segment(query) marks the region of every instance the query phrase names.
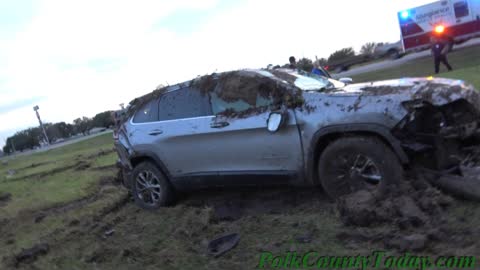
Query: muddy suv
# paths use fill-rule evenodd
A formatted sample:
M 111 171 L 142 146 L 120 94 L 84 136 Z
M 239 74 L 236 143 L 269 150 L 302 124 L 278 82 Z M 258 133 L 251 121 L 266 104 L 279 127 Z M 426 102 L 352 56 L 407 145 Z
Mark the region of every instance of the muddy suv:
M 464 150 L 473 144 L 478 144 L 480 97 L 473 88 L 458 80 L 438 79 L 406 79 L 347 85 L 332 79 L 288 69 L 270 70 L 243 70 L 209 75 L 176 85 L 156 90 L 131 102 L 127 109 L 116 113 L 117 128 L 114 134 L 115 144 L 119 157 L 118 164 L 124 172 L 123 183 L 132 193 L 138 205 L 144 208 L 153 209 L 172 203 L 175 191 L 216 186 L 238 186 L 273 184 L 320 185 L 333 198 L 361 189 L 374 189 L 381 192 L 401 181 L 404 170 L 416 165 L 441 171 L 457 165 Z

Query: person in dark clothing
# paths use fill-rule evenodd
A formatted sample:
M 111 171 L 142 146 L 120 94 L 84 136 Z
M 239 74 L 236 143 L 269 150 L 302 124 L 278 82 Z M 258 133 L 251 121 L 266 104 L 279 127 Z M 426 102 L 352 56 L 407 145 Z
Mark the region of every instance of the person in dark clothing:
M 447 54 L 449 50 L 450 45 L 447 40 L 432 35 L 431 40 L 432 48 L 431 48 L 434 59 L 435 74 L 438 74 L 439 72 L 440 67 L 440 63 L 443 63 L 447 68 L 451 72 L 452 68 L 447 59 Z
M 311 73 L 322 76 L 327 77 L 327 78 L 330 77 L 321 67 L 321 66 L 317 59 L 315 62 L 314 60 L 313 67 Z
M 289 65 L 288 67 L 292 69 L 296 69 L 297 68 L 296 64 L 296 60 L 294 56 L 291 56 L 289 59 Z

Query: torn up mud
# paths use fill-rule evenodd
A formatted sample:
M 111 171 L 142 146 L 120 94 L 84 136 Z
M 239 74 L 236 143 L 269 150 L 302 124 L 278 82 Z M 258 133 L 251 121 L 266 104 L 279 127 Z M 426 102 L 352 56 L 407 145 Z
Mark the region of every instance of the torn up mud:
M 328 203 L 328 198 L 319 196 L 319 189 L 288 188 L 284 187 L 276 188 L 270 187 L 256 190 L 250 188 L 222 189 L 210 189 L 202 191 L 202 193 L 195 196 L 189 195 L 184 200 L 183 204 L 192 207 L 207 207 L 213 209 L 208 221 L 213 224 L 224 222 L 232 222 L 247 216 L 256 216 L 266 214 L 285 214 L 293 208 L 309 208 L 312 204 L 319 203 Z
M 64 172 L 72 169 L 76 171 L 80 171 L 85 170 L 91 167 L 90 163 L 84 160 L 80 160 L 74 164 L 56 168 L 50 170 L 32 174 L 16 178 L 6 180 L 5 182 L 12 182 L 26 180 L 38 179 Z
M 426 179 L 420 177 L 406 181 L 400 186 L 384 194 L 362 190 L 340 198 L 337 205 L 342 223 L 346 226 L 344 231 L 337 234 L 337 238 L 352 245 L 364 243 L 365 241 L 378 244 L 388 249 L 395 249 L 401 252 L 410 251 L 434 251 L 437 245 L 450 245 L 454 242 L 462 246 L 475 248 L 477 244 L 473 239 L 478 239 L 480 232 L 480 228 L 465 229 L 459 230 L 455 224 L 450 224 L 447 220 L 446 210 L 453 205 L 461 203 L 432 186 Z
M 109 185 L 118 185 L 116 177 L 111 176 L 105 176 L 100 178 L 99 183 L 99 187 L 98 191 L 88 196 L 68 202 L 64 203 L 59 203 L 42 209 L 36 210 L 31 210 L 21 211 L 18 216 L 34 216 L 34 222 L 37 223 L 41 222 L 44 218 L 51 215 L 64 213 L 72 210 L 81 208 L 86 206 L 98 200 L 102 196 L 104 192 L 104 188 Z M 105 215 L 110 212 L 118 210 L 122 206 L 126 204 L 129 200 L 128 194 L 124 194 L 126 195 L 120 200 L 100 211 L 96 219 Z
M 106 150 L 100 150 L 95 153 L 94 153 L 85 157 L 88 159 L 90 159 L 99 157 L 107 155 L 115 152 L 117 150 L 113 149 L 108 149 Z

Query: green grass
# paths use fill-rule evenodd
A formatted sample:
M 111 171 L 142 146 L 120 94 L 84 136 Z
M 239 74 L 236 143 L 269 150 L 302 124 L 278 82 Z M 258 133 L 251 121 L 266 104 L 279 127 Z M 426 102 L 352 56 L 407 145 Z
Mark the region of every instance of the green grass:
M 106 134 L 91 139 L 63 147 L 40 153 L 33 154 L 29 156 L 20 156 L 9 159 L 7 165 L 1 165 L 0 174 L 0 191 L 12 193 L 12 198 L 7 207 L 0 209 L 0 214 L 8 217 L 16 215 L 20 210 L 33 210 L 47 207 L 58 203 L 71 201 L 88 195 L 91 191 L 91 188 L 100 177 L 105 175 L 103 171 L 85 170 L 75 170 L 75 168 L 64 170 L 61 168 L 77 165 L 82 156 L 87 157 L 90 155 L 95 155 L 100 150 L 111 150 L 113 147 L 113 142 L 111 134 Z M 102 166 L 113 165 L 115 160 L 112 154 L 93 159 L 94 161 L 101 160 Z M 15 175 L 11 176 L 7 176 L 7 171 L 11 169 L 16 171 Z M 31 164 L 43 164 L 36 167 L 31 168 Z M 43 177 L 35 176 L 39 173 L 45 173 Z M 55 173 L 48 173 L 56 169 L 61 171 Z M 91 160 L 82 160 L 85 162 L 91 162 Z
M 94 159 L 92 163 L 94 167 L 102 167 L 109 166 L 115 164 L 115 163 L 118 158 L 118 156 L 116 152 L 114 152 L 107 155 L 99 157 Z
M 8 161 L 8 165 L 0 165 L 0 184 L 6 177 L 8 170 L 15 170 L 17 172 L 14 178 L 41 172 L 68 165 L 72 165 L 76 161 L 75 158 L 94 154 L 99 151 L 104 150 L 111 150 L 113 146 L 112 134 L 105 134 L 97 137 L 62 147 L 26 156 L 10 157 L 6 157 L 3 159 Z M 32 165 L 43 164 L 32 168 Z
M 475 46 L 456 50 L 448 55 L 449 61 L 454 68 L 454 72 L 444 72 L 446 71 L 445 67 L 441 66 L 441 73 L 437 75 L 434 74 L 432 57 L 427 57 L 413 60 L 402 65 L 386 69 L 370 72 L 352 76 L 355 82 L 361 82 L 408 77 L 426 77 L 431 76 L 458 79 L 471 83 L 478 89 L 480 89 L 480 46 Z

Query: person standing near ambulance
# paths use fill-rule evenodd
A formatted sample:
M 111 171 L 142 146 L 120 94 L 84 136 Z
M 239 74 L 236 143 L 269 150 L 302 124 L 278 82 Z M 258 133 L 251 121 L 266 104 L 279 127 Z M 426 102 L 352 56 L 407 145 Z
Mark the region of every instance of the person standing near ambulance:
M 438 36 L 434 34 L 432 34 L 431 39 L 431 46 L 432 54 L 434 58 L 434 62 L 435 74 L 438 74 L 440 69 L 440 63 L 442 63 L 447 67 L 448 71 L 452 71 L 453 70 L 447 59 L 447 54 L 450 50 L 451 43 L 446 37 L 442 36 Z

